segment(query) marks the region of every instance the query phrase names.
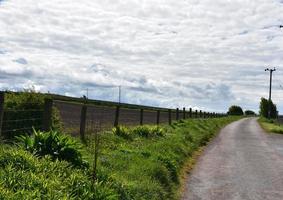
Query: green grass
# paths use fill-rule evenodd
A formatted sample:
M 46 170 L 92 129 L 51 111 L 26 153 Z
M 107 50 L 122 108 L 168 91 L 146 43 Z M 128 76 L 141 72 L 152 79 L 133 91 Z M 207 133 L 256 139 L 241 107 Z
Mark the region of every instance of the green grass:
M 240 117 L 226 117 L 228 118 L 210 119 L 197 119 L 185 121 L 181 121 L 170 126 L 166 126 L 162 127 L 162 131 L 158 131 L 159 134 L 150 134 L 148 130 L 153 130 L 156 128 L 145 128 L 137 127 L 132 129 L 128 129 L 123 128 L 123 134 L 118 135 L 111 132 L 100 135 L 100 151 L 98 167 L 100 173 L 109 175 L 112 180 L 123 188 L 120 194 L 120 199 L 157 199 L 179 199 L 178 191 L 181 186 L 181 171 L 187 161 L 200 147 L 205 145 L 222 127 Z M 150 135 L 152 137 L 143 137 Z
M 283 126 L 278 123 L 274 120 L 269 120 L 265 118 L 259 118 L 259 120 L 258 120 L 260 124 L 263 129 L 270 133 L 276 133 L 283 134 Z
M 102 199 L 117 199 L 117 195 L 113 191 L 109 185 L 109 182 L 103 181 L 93 184 L 90 178 L 90 173 L 88 170 L 84 170 L 72 167 L 68 162 L 56 160 L 54 161 L 51 157 L 47 156 L 41 159 L 21 148 L 17 147 L 3 146 L 0 147 L 0 199 L 23 199 L 27 200 L 42 199 Z
M 93 180 L 92 164 L 89 168 L 73 166 L 66 161 L 53 160 L 50 156 L 39 157 L 25 150 L 19 146 L 13 146 L 1 145 L 0 152 L 0 199 L 116 199 L 125 200 L 129 199 L 142 200 L 179 199 L 180 195 L 178 192 L 182 185 L 181 172 L 190 158 L 214 136 L 215 136 L 222 127 L 235 120 L 239 119 L 239 117 L 225 117 L 227 118 L 209 119 L 196 119 L 185 121 L 176 122 L 171 126 L 163 126 L 161 127 L 151 126 L 128 128 L 123 128 L 122 133 L 116 134 L 115 130 L 99 134 L 98 151 L 98 163 L 96 177 L 96 181 Z M 87 145 L 84 146 L 84 156 L 90 164 L 93 162 L 94 147 L 94 137 L 87 139 Z

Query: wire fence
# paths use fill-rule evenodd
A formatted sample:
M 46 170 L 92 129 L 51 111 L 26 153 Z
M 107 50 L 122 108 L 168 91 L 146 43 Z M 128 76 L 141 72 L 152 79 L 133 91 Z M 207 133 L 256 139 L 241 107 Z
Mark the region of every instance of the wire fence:
M 283 125 L 283 116 L 278 116 L 278 123 L 282 125 Z
M 189 110 L 181 109 L 174 109 L 151 107 L 140 105 L 122 104 L 118 104 L 114 102 L 104 102 L 79 98 L 59 97 L 51 99 L 50 98 L 46 99 L 44 103 L 33 102 L 20 104 L 15 108 L 12 104 L 4 107 L 4 93 L 0 91 L 0 134 L 9 138 L 20 133 L 30 134 L 33 129 L 46 131 L 50 130 L 53 124 L 54 111 L 58 112 L 59 119 L 62 124 L 63 131 L 75 136 L 89 134 L 95 130 L 109 130 L 116 126 L 120 125 L 125 126 L 150 125 L 171 124 L 173 120 L 178 120 L 192 118 L 197 118 L 220 117 L 224 114 L 208 113 L 190 109 Z
M 27 103 L 24 108 L 16 109 L 5 109 L 5 107 L 3 111 L 2 128 L 2 132 L 1 130 L 2 135 L 6 138 L 12 138 L 14 135 L 23 134 L 23 133 L 28 134 L 32 133 L 33 129 L 37 130 L 42 129 L 43 113 L 43 109 L 28 109 L 28 107 L 32 108 L 33 106 L 32 104 L 28 105 Z
M 97 127 L 101 130 L 109 130 L 116 126 L 120 125 L 125 126 L 150 125 L 171 124 L 173 120 L 178 120 L 192 118 L 197 118 L 220 117 L 221 115 L 213 113 L 207 113 L 190 109 L 188 110 L 183 109 L 151 108 L 153 107 L 147 108 L 144 106 L 140 106 L 130 107 L 119 105 L 112 105 L 108 103 L 108 105 L 96 105 L 88 103 L 85 98 L 84 102 L 82 99 L 81 103 L 68 101 L 58 100 L 53 100 L 53 105 L 58 109 L 63 126 L 64 131 L 72 134 L 73 135 L 81 135 L 87 134 L 93 130 L 93 126 Z

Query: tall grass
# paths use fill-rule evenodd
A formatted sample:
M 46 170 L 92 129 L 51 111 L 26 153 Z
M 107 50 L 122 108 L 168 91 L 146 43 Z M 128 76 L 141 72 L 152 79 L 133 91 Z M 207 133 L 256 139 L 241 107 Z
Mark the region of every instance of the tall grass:
M 53 160 L 50 156 L 46 156 L 43 158 L 38 158 L 26 150 L 20 148 L 5 146 L 0 146 L 0 199 L 23 199 L 27 200 L 42 199 L 97 199 L 101 200 L 110 199 L 118 199 L 118 195 L 111 187 L 110 182 L 105 179 L 95 183 L 94 185 L 91 180 L 89 171 L 71 167 L 69 163 L 65 161 Z

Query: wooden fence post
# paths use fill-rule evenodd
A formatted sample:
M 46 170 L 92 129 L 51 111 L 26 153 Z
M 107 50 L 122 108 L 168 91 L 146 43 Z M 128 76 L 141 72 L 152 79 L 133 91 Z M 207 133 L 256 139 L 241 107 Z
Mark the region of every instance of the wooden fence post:
M 143 123 L 143 116 L 144 110 L 142 108 L 140 111 L 140 124 L 142 127 Z
M 80 124 L 80 135 L 82 140 L 84 141 L 85 139 L 86 122 L 87 116 L 87 106 L 86 102 L 85 102 L 82 107 L 81 109 Z
M 195 118 L 198 118 L 198 110 L 196 110 L 195 113 Z
M 186 117 L 186 108 L 184 106 L 183 111 L 183 118 L 185 121 Z
M 3 122 L 4 110 L 4 92 L 1 91 L 0 94 L 0 138 L 2 135 L 2 126 Z
M 192 118 L 192 108 L 190 108 L 189 111 L 189 118 Z
M 173 124 L 172 123 L 171 109 L 168 109 L 168 117 L 169 125 Z
M 200 118 L 204 117 L 202 115 L 202 110 L 200 110 L 199 113 Z
M 176 119 L 178 122 L 179 118 L 179 108 L 177 108 L 176 111 Z
M 52 126 L 52 112 L 53 104 L 53 100 L 49 98 L 46 98 L 44 103 L 44 107 L 43 122 L 43 131 L 46 131 L 47 132 L 51 130 Z
M 157 122 L 156 122 L 158 126 L 160 123 L 160 110 L 157 110 Z
M 119 115 L 120 111 L 120 107 L 119 104 L 116 108 L 115 120 L 114 125 L 116 128 L 119 124 Z

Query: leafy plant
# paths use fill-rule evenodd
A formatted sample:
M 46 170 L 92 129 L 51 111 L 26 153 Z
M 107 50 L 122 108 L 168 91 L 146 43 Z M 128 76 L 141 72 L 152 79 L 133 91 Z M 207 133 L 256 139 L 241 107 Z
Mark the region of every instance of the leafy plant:
M 159 136 L 164 136 L 165 134 L 164 129 L 158 126 L 154 126 L 152 127 L 151 127 L 150 131 L 152 135 Z
M 131 139 L 131 134 L 130 130 L 126 127 L 122 126 L 116 126 L 118 127 L 114 127 L 112 130 L 112 133 L 115 135 L 122 137 L 125 139 Z
M 146 138 L 150 137 L 159 136 L 164 136 L 164 129 L 160 128 L 162 127 L 156 126 L 150 126 L 144 125 L 146 126 L 138 126 L 132 129 L 132 131 L 133 133 L 143 137 L 148 137 Z
M 59 132 L 55 131 L 46 132 L 36 131 L 34 129 L 34 134 L 31 136 L 18 136 L 17 139 L 24 144 L 25 149 L 37 155 L 42 157 L 46 155 L 50 155 L 53 159 L 64 160 L 65 160 L 71 163 L 76 166 L 86 165 L 85 161 L 83 161 L 81 150 L 81 146 L 73 139 L 71 137 L 59 134 Z

